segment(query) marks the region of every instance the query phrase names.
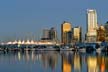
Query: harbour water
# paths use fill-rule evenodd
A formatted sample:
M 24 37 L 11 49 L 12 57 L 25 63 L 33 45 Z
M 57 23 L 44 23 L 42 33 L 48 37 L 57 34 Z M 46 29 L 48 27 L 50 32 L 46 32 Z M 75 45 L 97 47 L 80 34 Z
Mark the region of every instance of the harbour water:
M 17 52 L 13 51 L 9 52 L 1 51 L 0 54 L 0 72 L 108 72 L 108 54 L 106 53 L 95 53 L 97 52 L 91 53 L 85 53 L 70 51 L 33 51 Z

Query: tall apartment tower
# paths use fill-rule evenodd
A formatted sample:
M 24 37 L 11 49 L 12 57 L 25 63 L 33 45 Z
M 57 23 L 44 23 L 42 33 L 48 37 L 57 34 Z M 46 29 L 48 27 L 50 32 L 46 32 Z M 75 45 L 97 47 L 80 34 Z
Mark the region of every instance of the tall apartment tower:
M 76 42 L 81 42 L 82 40 L 82 38 L 81 27 L 77 26 L 78 27 L 74 27 L 73 30 L 73 40 Z
M 49 40 L 49 29 L 43 29 L 43 32 L 41 40 Z
M 72 36 L 72 30 L 71 23 L 64 21 L 62 25 L 61 23 L 61 41 L 63 44 L 67 44 L 71 43 L 72 38 L 71 40 Z
M 58 42 L 57 33 L 56 29 L 53 27 L 49 29 L 43 29 L 43 32 L 41 40 L 45 41 L 49 41 Z
M 56 41 L 57 39 L 57 32 L 55 28 L 53 26 L 49 31 L 49 39 L 53 41 Z
M 108 42 L 108 21 L 107 21 L 104 26 L 105 30 L 105 41 Z
M 97 15 L 96 10 L 92 9 L 88 9 L 87 12 L 87 36 L 86 34 L 87 38 L 86 37 L 87 41 L 88 42 L 96 42 L 97 32 L 98 25 L 97 24 Z

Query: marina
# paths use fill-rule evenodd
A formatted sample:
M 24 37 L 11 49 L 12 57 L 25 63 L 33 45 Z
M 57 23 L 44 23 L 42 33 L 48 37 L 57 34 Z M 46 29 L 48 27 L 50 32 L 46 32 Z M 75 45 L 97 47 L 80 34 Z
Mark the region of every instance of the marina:
M 54 44 L 52 43 L 53 44 L 49 43 L 48 45 L 48 43 L 36 44 L 32 43 L 34 42 L 30 43 L 31 42 L 27 43 L 23 44 L 25 43 L 21 44 L 23 43 L 10 43 L 0 44 L 0 51 L 73 51 L 78 52 L 76 51 L 83 52 L 95 52 L 93 51 L 98 52 L 107 52 L 108 50 L 108 44 L 106 43 L 100 42 L 102 43 L 79 43 L 67 45 Z
M 0 72 L 108 72 L 108 11 L 107 7 L 108 3 L 108 0 L 87 0 L 83 1 L 79 0 L 0 0 Z

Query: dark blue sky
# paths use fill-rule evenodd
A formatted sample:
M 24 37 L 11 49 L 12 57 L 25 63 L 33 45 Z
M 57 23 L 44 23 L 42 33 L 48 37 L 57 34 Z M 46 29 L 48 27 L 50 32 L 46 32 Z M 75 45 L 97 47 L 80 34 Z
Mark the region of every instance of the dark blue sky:
M 78 25 L 83 27 L 83 32 L 87 31 L 86 30 L 86 10 L 89 9 L 96 9 L 98 16 L 98 22 L 99 24 L 103 24 L 107 21 L 108 17 L 108 0 L 0 0 L 0 40 L 6 40 L 23 39 L 30 38 L 34 36 L 35 39 L 41 38 L 38 36 L 41 36 L 42 32 L 42 29 L 46 28 L 55 27 L 57 29 L 59 37 L 60 37 L 60 28 L 61 24 L 64 20 L 72 23 L 72 26 L 78 26 Z

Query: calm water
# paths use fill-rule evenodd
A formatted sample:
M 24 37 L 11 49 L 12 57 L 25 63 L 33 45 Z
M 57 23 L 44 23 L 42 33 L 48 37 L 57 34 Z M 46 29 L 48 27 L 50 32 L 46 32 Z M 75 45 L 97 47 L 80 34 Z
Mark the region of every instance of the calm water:
M 61 52 L 51 51 L 35 52 L 37 51 L 27 52 L 29 51 L 23 52 L 2 52 L 1 50 L 0 55 L 0 72 L 108 72 L 108 57 L 107 53 L 97 54 L 99 53 L 81 53 L 77 52 L 77 53 L 70 51 Z

